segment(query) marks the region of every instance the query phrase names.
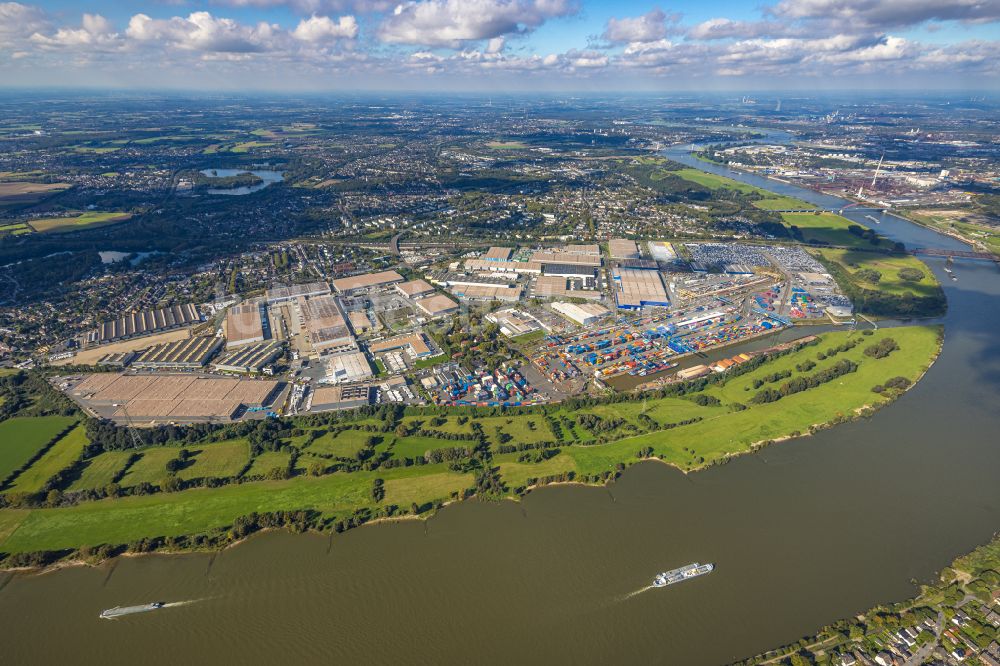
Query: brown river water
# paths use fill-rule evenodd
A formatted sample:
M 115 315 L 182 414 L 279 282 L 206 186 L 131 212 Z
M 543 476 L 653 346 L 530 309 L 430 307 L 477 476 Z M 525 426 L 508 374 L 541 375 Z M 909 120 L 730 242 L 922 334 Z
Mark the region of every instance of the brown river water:
M 956 262 L 957 283 L 946 278 L 941 260 L 929 260 L 949 295 L 945 346 L 937 363 L 915 388 L 873 417 L 765 449 L 690 476 L 658 463 L 638 464 L 607 488 L 560 486 L 535 491 L 520 503 L 466 503 L 450 506 L 429 520 L 373 525 L 339 535 L 267 533 L 220 553 L 121 558 L 96 568 L 74 567 L 44 574 L 0 573 L 0 664 L 352 663 L 401 664 L 584 663 L 721 664 L 790 642 L 830 621 L 915 593 L 914 581 L 928 580 L 955 557 L 989 540 L 1000 525 L 1000 277 L 994 263 L 969 261 Z M 646 589 L 655 573 L 693 561 L 716 563 L 712 575 L 664 589 Z M 97 618 L 102 608 L 153 601 L 188 602 L 110 621 Z M 905 241 L 926 242 L 927 233 L 902 223 L 892 233 Z

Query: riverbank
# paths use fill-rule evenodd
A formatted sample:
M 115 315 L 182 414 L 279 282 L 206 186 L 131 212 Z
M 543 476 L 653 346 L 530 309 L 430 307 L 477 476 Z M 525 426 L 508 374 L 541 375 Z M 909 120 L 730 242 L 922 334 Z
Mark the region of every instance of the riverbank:
M 520 497 L 535 488 L 564 480 L 597 486 L 614 480 L 624 469 L 653 458 L 685 472 L 698 471 L 774 443 L 862 417 L 894 401 L 926 372 L 940 351 L 941 327 L 902 327 L 873 332 L 830 332 L 808 343 L 748 364 L 741 370 L 634 397 L 616 397 L 611 401 L 584 399 L 507 416 L 478 416 L 470 410 L 444 409 L 431 414 L 405 414 L 396 428 L 422 433 L 384 441 L 385 453 L 402 463 L 393 467 L 328 473 L 316 477 L 302 473 L 285 480 L 243 482 L 138 495 L 110 497 L 55 506 L 27 506 L 0 510 L 0 551 L 11 554 L 2 563 L 7 566 L 46 565 L 65 559 L 96 561 L 123 553 L 220 548 L 261 529 L 284 526 L 293 530 L 342 531 L 380 519 L 429 514 L 449 502 L 483 495 L 483 471 L 467 470 L 466 462 L 428 464 L 434 446 L 470 445 L 454 437 L 473 422 L 489 432 L 487 465 L 505 497 Z M 891 340 L 898 348 L 880 359 L 865 352 Z M 400 457 L 403 450 L 426 451 L 427 462 Z M 350 429 L 329 440 L 317 438 L 311 446 L 335 446 Z M 875 394 L 871 389 L 896 377 L 898 388 Z M 434 440 L 434 433 L 450 433 L 453 439 Z M 516 438 L 499 437 L 505 430 Z
M 831 623 L 815 634 L 802 638 L 795 643 L 737 662 L 741 666 L 794 663 L 804 666 L 842 664 L 845 656 L 862 663 L 873 663 L 878 655 L 889 655 L 910 663 L 922 663 L 939 650 L 945 655 L 960 656 L 960 661 L 974 663 L 982 656 L 983 664 L 1000 658 L 1000 584 L 1000 535 L 995 535 L 991 542 L 954 560 L 950 566 L 938 572 L 935 581 L 921 586 L 918 595 L 896 603 L 876 606 L 855 616 Z

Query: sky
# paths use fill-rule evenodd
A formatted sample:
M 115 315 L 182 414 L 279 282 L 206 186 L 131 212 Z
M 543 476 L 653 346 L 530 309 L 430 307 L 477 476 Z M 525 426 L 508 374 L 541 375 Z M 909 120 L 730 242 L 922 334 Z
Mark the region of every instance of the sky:
M 1000 89 L 1000 0 L 682 0 L 662 4 L 631 0 L 113 0 L 40 0 L 0 3 L 0 87 L 75 87 L 225 91 L 563 91 L 596 92 L 612 91 L 783 90 L 809 92 L 827 90 L 953 90 L 994 92 Z

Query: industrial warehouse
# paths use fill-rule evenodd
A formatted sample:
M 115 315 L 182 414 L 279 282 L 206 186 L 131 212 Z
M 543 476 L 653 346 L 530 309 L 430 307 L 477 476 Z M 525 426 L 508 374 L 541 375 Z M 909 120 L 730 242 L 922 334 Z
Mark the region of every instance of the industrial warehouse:
M 100 324 L 97 328 L 86 334 L 84 343 L 88 345 L 97 345 L 130 338 L 154 334 L 200 322 L 200 317 L 197 307 L 191 303 L 158 309 L 127 313 L 117 319 Z
M 69 396 L 96 417 L 145 423 L 162 422 L 231 421 L 253 411 L 265 410 L 276 404 L 286 384 L 280 381 L 256 380 L 185 374 L 181 375 L 168 374 L 140 375 L 102 373 L 96 374 L 58 378 L 57 382 Z
M 105 375 L 106 379 L 63 380 L 69 396 L 98 415 L 141 423 L 259 418 L 268 414 L 296 414 L 384 401 L 449 404 L 527 404 L 580 393 L 591 379 L 613 386 L 620 376 L 662 378 L 702 373 L 701 364 L 692 369 L 690 362 L 705 351 L 783 330 L 797 321 L 852 322 L 852 306 L 820 262 L 801 248 L 725 243 L 677 243 L 612 239 L 604 245 L 497 246 L 416 271 L 383 270 L 299 285 L 275 286 L 248 300 L 201 306 L 210 316 L 193 336 L 144 346 L 140 343 L 102 355 L 101 363 L 132 374 Z M 522 375 L 487 373 L 476 365 L 461 369 L 462 358 L 432 334 L 463 302 L 470 315 L 492 325 L 531 362 L 520 367 Z M 197 307 L 189 306 L 129 319 L 161 327 L 200 318 Z M 706 365 L 704 372 L 721 372 L 746 360 L 736 356 Z M 263 384 L 247 377 L 276 377 L 273 384 Z M 101 385 L 121 376 L 121 384 Z

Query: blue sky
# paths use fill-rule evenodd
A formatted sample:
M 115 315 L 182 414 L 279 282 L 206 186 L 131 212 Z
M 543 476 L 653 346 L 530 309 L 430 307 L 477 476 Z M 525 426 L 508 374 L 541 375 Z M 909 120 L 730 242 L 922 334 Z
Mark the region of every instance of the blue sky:
M 487 90 L 599 90 L 790 89 L 797 90 L 874 88 L 997 90 L 1000 78 L 1000 0 L 799 0 L 655 2 L 590 0 L 133 0 L 38 0 L 34 2 L 0 2 L 0 85 L 299 90 L 394 89 Z

